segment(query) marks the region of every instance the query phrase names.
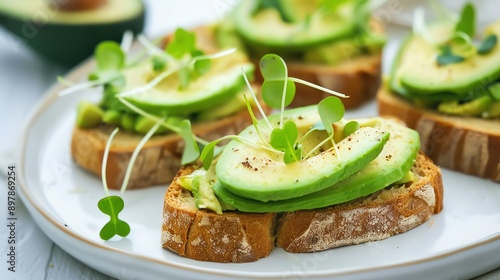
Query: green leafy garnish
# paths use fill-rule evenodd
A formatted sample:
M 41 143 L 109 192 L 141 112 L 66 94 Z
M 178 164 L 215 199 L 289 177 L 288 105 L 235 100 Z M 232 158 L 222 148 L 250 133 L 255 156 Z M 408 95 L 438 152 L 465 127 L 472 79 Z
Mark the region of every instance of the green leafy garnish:
M 184 141 L 185 145 L 182 156 L 181 160 L 181 164 L 186 164 L 195 161 L 199 157 L 200 153 L 199 148 L 193 134 L 190 121 L 187 119 L 183 119 L 180 123 L 178 127 L 179 129 L 178 133 L 180 134 Z
M 302 156 L 302 151 L 301 144 L 295 142 L 298 137 L 298 129 L 295 123 L 289 120 L 284 123 L 283 128 L 277 128 L 272 131 L 270 138 L 270 143 L 272 147 L 278 150 L 282 150 L 284 153 L 284 161 L 286 164 L 301 160 Z
M 332 96 L 331 96 L 322 100 L 318 105 L 318 112 L 320 116 L 323 125 L 327 132 L 332 135 L 334 134 L 333 124 L 339 121 L 343 118 L 345 111 L 345 107 L 340 99 Z
M 101 169 L 101 174 L 103 186 L 106 196 L 98 202 L 98 207 L 102 212 L 110 217 L 110 221 L 105 224 L 99 234 L 102 240 L 110 240 L 113 236 L 118 235 L 122 237 L 126 237 L 130 232 L 130 226 L 124 221 L 119 219 L 118 215 L 124 208 L 124 201 L 120 197 L 116 196 L 111 196 L 110 197 L 106 178 L 106 174 L 107 160 L 112 140 L 118 131 L 120 129 L 116 128 L 110 135 L 107 142 L 105 147 L 103 159 L 103 163 Z
M 441 52 L 437 57 L 437 61 L 438 65 L 443 66 L 447 65 L 461 62 L 465 60 L 464 57 L 453 54 L 453 53 L 450 46 L 445 46 L 441 48 Z
M 472 38 L 474 37 L 476 27 L 475 25 L 476 19 L 476 15 L 474 6 L 470 3 L 467 3 L 463 8 L 461 12 L 460 18 L 458 22 L 455 27 L 455 32 L 461 32 Z
M 98 201 L 98 208 L 105 214 L 109 215 L 110 221 L 105 224 L 101 230 L 99 234 L 101 239 L 108 240 L 112 238 L 113 236 L 118 235 L 122 237 L 126 237 L 130 232 L 130 226 L 124 221 L 119 219 L 118 215 L 124 208 L 124 202 L 121 197 L 117 196 L 108 196 Z
M 489 53 L 496 45 L 498 40 L 496 35 L 494 34 L 492 34 L 483 39 L 483 40 L 477 50 L 477 53 L 482 55 L 485 54 Z

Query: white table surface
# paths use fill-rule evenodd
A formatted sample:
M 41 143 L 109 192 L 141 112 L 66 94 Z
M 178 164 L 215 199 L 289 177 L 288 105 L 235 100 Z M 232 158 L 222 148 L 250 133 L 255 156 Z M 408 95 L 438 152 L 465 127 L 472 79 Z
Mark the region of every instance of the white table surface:
M 28 49 L 16 38 L 0 28 L 0 114 L 4 115 L 0 119 L 0 176 L 4 183 L 8 165 L 15 164 L 14 153 L 23 124 L 30 112 L 41 98 L 46 90 L 55 82 L 57 76 L 66 73 L 69 69 L 53 64 L 39 57 Z M 38 227 L 18 198 L 16 212 L 17 219 L 16 238 L 17 259 L 16 272 L 8 272 L 6 263 L 8 232 L 3 225 L 0 231 L 0 264 L 0 279 L 112 279 L 83 264 L 65 252 L 51 241 Z M 178 26 L 190 27 L 198 23 L 209 22 L 217 19 L 227 10 L 234 6 L 235 0 L 194 0 L 184 1 L 181 5 L 178 1 L 145 0 L 147 11 L 146 25 L 144 33 L 150 37 L 156 37 L 169 31 Z M 387 3 L 394 4 L 393 8 L 385 7 L 380 14 L 389 33 L 393 38 L 397 38 L 407 31 L 399 27 L 390 25 L 395 22 L 408 19 L 405 13 L 411 11 L 411 5 L 417 1 L 392 0 Z M 0 217 L 1 221 L 7 221 L 7 214 L 4 210 L 7 192 L 3 187 L 0 196 L 1 206 Z M 481 280 L 500 279 L 500 268 L 476 278 Z M 390 60 L 390 57 L 398 43 L 397 39 L 392 39 L 389 43 L 386 48 L 385 61 Z M 386 64 L 383 69 L 388 69 Z

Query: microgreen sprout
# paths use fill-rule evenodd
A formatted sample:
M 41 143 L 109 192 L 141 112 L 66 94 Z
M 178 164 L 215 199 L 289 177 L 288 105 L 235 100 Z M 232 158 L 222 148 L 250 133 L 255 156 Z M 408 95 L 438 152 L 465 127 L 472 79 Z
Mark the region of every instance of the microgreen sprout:
M 109 193 L 106 177 L 106 173 L 107 161 L 112 140 L 118 131 L 120 129 L 116 128 L 110 135 L 104 151 L 103 161 L 101 173 L 103 186 L 106 195 L 107 196 L 98 201 L 98 207 L 102 212 L 110 217 L 110 221 L 105 224 L 101 230 L 99 234 L 101 239 L 108 240 L 112 238 L 113 236 L 118 235 L 122 237 L 126 237 L 130 232 L 130 226 L 124 221 L 119 219 L 118 215 L 124 208 L 124 203 L 122 198 L 118 196 L 111 196 Z
M 207 171 L 210 167 L 214 158 L 214 153 L 216 145 L 221 141 L 227 139 L 236 139 L 254 146 L 276 153 L 283 153 L 283 161 L 287 164 L 302 160 L 307 158 L 318 150 L 327 142 L 331 141 L 340 161 L 340 155 L 333 139 L 334 133 L 333 123 L 340 121 L 343 118 L 345 111 L 343 104 L 340 99 L 334 96 L 330 96 L 324 99 L 318 106 L 318 112 L 320 116 L 321 122 L 314 125 L 299 139 L 299 131 L 296 123 L 291 120 L 284 121 L 284 109 L 291 104 L 295 95 L 295 82 L 310 86 L 328 93 L 343 97 L 347 96 L 296 78 L 288 77 L 288 71 L 285 63 L 282 58 L 275 54 L 267 54 L 260 60 L 260 67 L 262 75 L 264 79 L 261 90 L 263 100 L 269 107 L 281 110 L 278 127 L 274 127 L 269 121 L 262 108 L 255 93 L 252 88 L 244 72 L 242 74 L 255 103 L 262 116 L 263 121 L 258 122 L 249 103 L 249 100 L 245 97 L 246 104 L 253 123 L 253 127 L 257 133 L 261 143 L 252 143 L 248 140 L 237 136 L 227 136 L 213 141 L 203 148 L 200 158 L 204 167 Z M 305 156 L 303 156 L 302 141 L 315 130 L 326 130 L 329 135 L 324 141 L 314 148 Z M 269 128 L 269 138 L 267 141 L 260 130 L 262 123 L 267 124 L 262 127 Z M 348 129 L 356 129 L 354 126 Z
M 475 35 L 476 27 L 476 12 L 474 7 L 471 3 L 467 3 L 463 8 L 459 16 L 454 15 L 439 5 L 436 1 L 432 1 L 431 5 L 442 26 L 447 26 L 449 30 L 438 34 L 434 34 L 426 27 L 424 11 L 420 8 L 415 11 L 413 27 L 414 33 L 418 34 L 429 43 L 437 46 L 439 50 L 436 60 L 438 65 L 443 66 L 461 62 L 477 54 L 484 55 L 493 49 L 497 42 L 495 34 L 487 35 L 477 47 L 473 40 Z

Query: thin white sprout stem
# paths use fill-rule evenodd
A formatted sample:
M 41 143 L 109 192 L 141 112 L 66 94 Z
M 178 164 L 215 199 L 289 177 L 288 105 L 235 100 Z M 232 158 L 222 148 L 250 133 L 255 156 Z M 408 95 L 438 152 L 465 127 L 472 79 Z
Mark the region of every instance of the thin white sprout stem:
M 139 87 L 120 93 L 119 96 L 126 96 L 135 95 L 141 93 L 143 93 L 149 90 L 155 86 L 164 79 L 178 70 L 178 67 L 170 67 L 168 70 L 161 73 L 148 83 L 143 86 Z
M 204 55 L 198 56 L 193 58 L 191 62 L 193 65 L 197 60 L 212 59 L 219 58 L 230 54 L 235 52 L 238 49 L 236 48 L 231 48 L 217 53 Z
M 288 77 L 288 81 L 289 80 L 305 85 L 319 90 L 342 98 L 347 98 L 350 96 L 347 96 L 344 94 L 328 89 L 317 85 L 300 79 L 292 77 Z
M 58 96 L 62 96 L 70 94 L 80 90 L 103 84 L 103 81 L 101 80 L 92 80 L 94 81 L 89 81 L 71 86 L 72 87 L 63 90 L 59 92 Z
M 57 79 L 58 82 L 64 85 L 69 86 L 73 86 L 77 84 L 73 82 L 68 80 L 61 76 L 58 76 Z
M 273 130 L 273 128 L 258 101 L 257 96 L 256 96 L 244 71 L 243 67 L 241 67 L 241 69 L 246 85 L 250 92 L 259 111 L 262 117 L 265 121 L 271 130 Z
M 130 30 L 128 30 L 124 32 L 120 46 L 123 52 L 126 53 L 129 51 L 133 41 L 133 32 Z
M 325 139 L 317 145 L 306 154 L 307 155 L 302 158 L 307 159 L 312 154 L 316 151 L 323 145 L 327 142 L 333 137 L 331 136 L 329 136 L 329 137 Z
M 110 135 L 106 144 L 104 152 L 103 160 L 101 168 L 101 175 L 103 186 L 106 196 L 109 196 L 109 192 L 106 178 L 106 174 L 107 162 L 111 143 L 114 137 L 119 130 L 117 126 Z
M 140 151 L 145 144 L 153 135 L 166 119 L 164 116 L 163 118 L 159 119 L 156 123 L 141 140 L 134 150 L 128 165 L 127 168 L 125 175 L 120 191 L 123 194 L 125 191 L 131 176 L 132 170 L 132 169 Z
M 286 65 L 285 66 L 284 82 L 282 100 L 281 104 L 280 121 L 280 128 L 283 128 L 284 110 L 286 97 L 287 83 L 288 71 Z

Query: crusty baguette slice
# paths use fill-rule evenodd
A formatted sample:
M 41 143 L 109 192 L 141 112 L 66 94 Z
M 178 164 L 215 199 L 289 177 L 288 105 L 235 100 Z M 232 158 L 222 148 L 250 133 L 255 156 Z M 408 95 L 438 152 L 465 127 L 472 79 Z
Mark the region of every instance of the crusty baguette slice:
M 169 183 L 181 167 L 180 161 L 184 143 L 179 135 L 175 134 L 153 136 L 141 150 L 133 167 L 127 189 L 141 188 L 159 184 Z M 79 165 L 97 175 L 101 176 L 101 166 L 106 144 L 113 127 L 101 127 L 89 129 L 74 127 L 71 143 L 71 155 Z M 143 137 L 142 135 L 120 131 L 113 140 L 108 158 L 106 176 L 109 189 L 120 189 L 123 181 L 128 164 L 134 150 Z M 226 135 L 237 134 L 252 123 L 247 108 L 232 116 L 213 121 L 193 123 L 192 129 L 195 134 L 208 141 L 214 140 Z
M 419 132 L 421 140 L 421 149 L 439 166 L 476 176 L 490 179 L 500 183 L 500 119 L 490 120 L 469 117 L 449 116 L 433 110 L 419 108 L 381 86 L 377 96 L 379 114 L 395 116 L 403 121 L 411 128 L 415 129 Z
M 250 262 L 266 256 L 277 246 L 291 252 L 315 252 L 341 246 L 383 239 L 409 230 L 427 221 L 435 213 L 442 211 L 443 189 L 440 170 L 424 154 L 420 153 L 412 170 L 417 175 L 414 182 L 385 189 L 369 196 L 346 203 L 320 209 L 285 213 L 271 213 L 259 214 L 228 211 L 220 215 L 196 208 L 192 194 L 173 181 L 165 194 L 162 230 L 162 247 L 183 256 L 197 260 L 217 262 Z M 189 166 L 180 170 L 177 176 L 191 173 L 197 166 Z

